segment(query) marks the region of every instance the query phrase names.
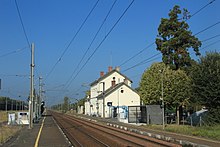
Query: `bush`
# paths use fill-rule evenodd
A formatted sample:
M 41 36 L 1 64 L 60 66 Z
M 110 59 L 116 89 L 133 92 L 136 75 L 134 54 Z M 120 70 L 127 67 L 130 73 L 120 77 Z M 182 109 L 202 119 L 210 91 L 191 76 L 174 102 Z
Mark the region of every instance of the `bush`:
M 213 108 L 209 110 L 209 111 L 205 117 L 204 120 L 205 125 L 213 126 L 214 125 L 220 124 L 220 108 L 219 107 L 215 109 L 213 109 Z

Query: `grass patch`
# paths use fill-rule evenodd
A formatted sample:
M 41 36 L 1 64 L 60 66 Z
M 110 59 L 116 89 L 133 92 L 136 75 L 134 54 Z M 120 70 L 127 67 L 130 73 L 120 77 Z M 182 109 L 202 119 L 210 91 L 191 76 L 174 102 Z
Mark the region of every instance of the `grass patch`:
M 4 111 L 0 111 L 0 123 L 7 121 L 7 113 Z
M 177 133 L 182 134 L 194 136 L 202 137 L 206 138 L 220 141 L 220 125 L 212 126 L 195 127 L 190 126 L 186 125 L 168 125 L 165 127 L 165 131 Z M 158 130 L 162 130 L 162 126 L 160 125 L 148 125 L 145 127 L 152 129 Z
M 3 122 L 7 122 L 8 120 L 7 121 L 8 117 L 7 114 L 12 112 L 0 111 L 0 145 L 2 144 L 8 139 L 14 135 L 17 131 L 21 129 L 21 126 L 15 126 L 7 125 L 7 123 L 3 123 Z

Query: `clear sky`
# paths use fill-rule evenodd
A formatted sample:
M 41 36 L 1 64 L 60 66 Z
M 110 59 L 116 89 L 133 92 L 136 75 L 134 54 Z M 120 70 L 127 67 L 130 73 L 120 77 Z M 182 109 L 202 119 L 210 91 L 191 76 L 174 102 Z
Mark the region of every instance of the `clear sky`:
M 154 62 L 161 61 L 161 55 L 155 57 L 149 60 L 148 59 L 159 52 L 155 49 L 155 44 L 143 50 L 146 47 L 153 43 L 157 35 L 157 29 L 160 23 L 161 18 L 167 18 L 169 11 L 174 5 L 178 5 L 182 8 L 186 8 L 192 14 L 196 13 L 191 19 L 187 21 L 194 35 L 210 26 L 215 25 L 196 36 L 203 42 L 201 49 L 202 56 L 207 51 L 219 51 L 220 47 L 220 1 L 216 0 L 209 4 L 213 0 L 135 0 L 117 24 L 115 24 L 121 16 L 132 0 L 117 0 L 109 15 L 103 25 L 102 24 L 106 16 L 115 0 L 100 0 L 84 24 L 82 25 L 89 13 L 98 0 L 17 0 L 17 4 L 20 12 L 26 34 L 29 42 L 35 44 L 35 87 L 37 91 L 39 83 L 38 78 L 42 75 L 44 86 L 46 102 L 50 105 L 63 101 L 63 96 L 68 96 L 72 98 L 81 98 L 85 96 L 85 91 L 89 89 L 87 85 L 99 78 L 100 71 L 107 72 L 109 66 L 120 66 L 121 72 L 133 81 L 133 88 L 138 87 L 141 76 L 145 70 Z M 0 0 L 0 77 L 2 80 L 0 95 L 25 100 L 29 94 L 30 81 L 29 77 L 30 73 L 30 60 L 31 55 L 18 12 L 15 0 Z M 128 59 L 141 51 L 143 51 L 130 61 L 122 65 Z M 102 26 L 93 43 L 91 43 L 101 25 Z M 147 62 L 131 68 L 145 59 Z M 79 63 L 86 51 L 87 53 L 81 63 Z M 194 59 L 199 58 L 191 54 Z M 205 41 L 204 40 L 214 37 L 215 38 Z

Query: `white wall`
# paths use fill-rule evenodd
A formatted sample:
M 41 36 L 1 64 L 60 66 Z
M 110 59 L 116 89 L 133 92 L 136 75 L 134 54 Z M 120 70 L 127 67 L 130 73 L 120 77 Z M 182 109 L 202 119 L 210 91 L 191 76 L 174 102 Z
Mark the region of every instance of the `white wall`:
M 90 113 L 90 102 L 88 101 L 84 103 L 85 109 L 85 115 L 90 115 L 91 111 Z
M 127 86 L 123 86 L 117 90 L 110 95 L 106 97 L 106 102 L 110 101 L 114 102 L 111 104 L 114 106 L 119 106 L 117 105 L 121 106 L 125 105 L 126 106 L 131 106 L 140 105 L 140 97 L 137 93 L 133 91 L 129 88 Z M 123 93 L 121 93 L 121 90 L 123 90 Z
M 89 111 L 91 110 L 91 115 L 96 114 L 98 113 L 97 106 L 97 102 L 98 104 L 97 98 L 91 98 L 90 101 L 90 105 L 92 105 L 92 106 Z
M 109 89 L 112 85 L 113 77 L 115 78 L 115 84 L 121 83 L 124 82 L 125 78 L 117 72 L 113 72 L 112 74 L 107 77 L 103 80 L 98 83 L 93 85 L 90 90 L 91 90 L 91 98 L 97 97 L 98 95 L 102 93 L 103 89 L 103 81 L 105 84 L 105 90 Z M 128 83 L 128 86 L 132 87 L 131 86 L 131 81 L 128 81 L 127 85 Z
M 98 99 L 96 97 L 102 93 L 103 89 L 103 81 L 105 84 L 105 90 L 109 89 L 112 85 L 113 78 L 114 76 L 115 84 L 117 84 L 121 83 L 125 81 L 125 77 L 122 76 L 122 75 L 115 71 L 116 72 L 114 72 L 103 80 L 98 83 L 97 83 L 92 86 L 91 85 L 90 93 L 91 91 L 90 103 L 86 105 L 85 114 L 89 114 L 93 115 L 93 114 L 97 115 L 97 114 L 103 117 L 103 99 L 96 100 Z M 124 106 L 129 106 L 140 105 L 140 99 L 139 95 L 126 86 L 123 86 L 123 88 L 124 92 L 122 93 L 119 91 L 122 89 L 117 90 L 105 98 L 105 116 L 108 117 L 109 115 L 109 108 L 106 103 L 110 101 L 113 102 L 113 106 L 121 106 L 126 105 Z M 131 86 L 131 81 L 127 81 L 126 85 Z M 91 104 L 94 107 L 90 107 Z
M 105 116 L 109 116 L 109 107 L 107 106 L 107 102 L 112 102 L 112 106 L 116 107 L 119 106 L 139 106 L 140 104 L 140 96 L 135 92 L 126 86 L 123 86 L 121 87 L 117 90 L 112 93 L 112 94 L 105 97 Z M 121 93 L 121 90 L 123 90 L 123 93 Z
M 83 114 L 83 110 L 84 106 L 78 106 L 77 111 L 78 114 Z
M 105 89 L 107 89 L 111 87 L 112 86 L 113 76 L 115 79 L 115 84 L 121 83 L 125 81 L 124 80 L 125 78 L 123 76 L 116 72 L 113 72 L 113 73 L 104 79 L 106 80 L 101 82 L 105 82 Z M 130 86 L 130 81 L 128 85 Z

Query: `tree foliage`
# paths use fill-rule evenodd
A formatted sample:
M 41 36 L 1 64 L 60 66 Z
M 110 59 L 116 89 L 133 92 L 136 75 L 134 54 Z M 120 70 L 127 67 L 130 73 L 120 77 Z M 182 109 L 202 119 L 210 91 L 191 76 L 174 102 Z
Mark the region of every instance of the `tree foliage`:
M 65 112 L 67 112 L 69 107 L 69 98 L 68 97 L 64 97 L 63 110 Z
M 192 80 L 192 93 L 193 97 L 203 105 L 210 109 L 216 109 L 220 110 L 220 53 L 214 52 L 209 52 L 211 53 L 207 53 L 206 56 L 200 58 L 199 63 L 197 66 L 198 67 L 193 69 L 191 76 Z
M 140 83 L 140 87 L 139 92 L 141 98 L 145 105 L 146 104 L 159 104 L 161 96 L 162 96 L 162 84 L 163 86 L 163 98 L 166 105 L 170 107 L 178 107 L 182 105 L 187 105 L 189 98 L 189 90 L 190 90 L 189 86 L 190 80 L 189 78 L 184 71 L 180 70 L 173 70 L 168 67 L 164 66 L 166 65 L 162 63 L 154 63 L 150 68 L 146 70 L 142 76 Z
M 155 63 L 143 73 L 139 86 L 139 93 L 142 100 L 144 104 L 159 104 L 159 99 L 161 96 L 161 75 L 159 71 L 162 69 L 164 69 L 164 64 L 161 64 Z
M 162 59 L 165 64 L 176 70 L 182 67 L 190 65 L 190 59 L 191 61 L 190 55 L 188 50 L 189 48 L 193 48 L 196 54 L 196 55 L 200 55 L 199 50 L 200 45 L 201 47 L 201 42 L 196 37 L 192 35 L 192 33 L 189 29 L 189 25 L 187 24 L 185 20 L 189 17 L 189 12 L 185 9 L 183 9 L 183 14 L 182 13 L 179 6 L 174 6 L 174 7 L 169 13 L 169 18 L 162 18 L 160 24 L 158 28 L 158 35 L 156 39 L 157 50 L 159 50 L 162 54 Z M 180 18 L 181 13 L 183 16 Z

